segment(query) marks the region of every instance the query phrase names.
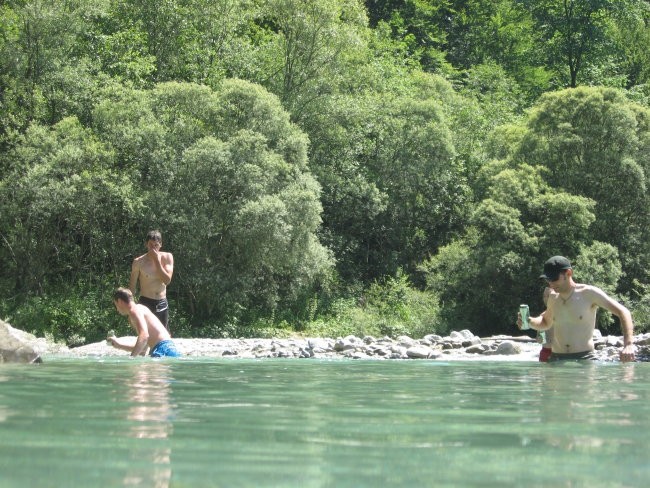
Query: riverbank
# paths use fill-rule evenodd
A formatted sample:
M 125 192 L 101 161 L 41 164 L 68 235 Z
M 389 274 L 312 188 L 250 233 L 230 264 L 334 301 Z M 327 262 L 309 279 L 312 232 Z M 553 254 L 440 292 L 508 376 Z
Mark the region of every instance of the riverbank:
M 395 359 L 468 360 L 537 361 L 541 346 L 529 336 L 495 336 L 483 338 L 475 336 L 467 330 L 453 332 L 448 336 L 428 335 L 420 339 L 414 339 L 405 336 L 376 338 L 368 336 L 362 338 L 354 336 L 334 339 L 330 338 L 246 339 L 174 339 L 180 352 L 186 357 L 246 358 L 258 359 L 271 358 L 375 359 L 380 360 Z M 115 349 L 104 341 L 57 352 L 57 356 L 84 357 L 127 356 L 126 352 Z M 615 336 L 601 336 L 597 331 L 594 338 L 598 357 L 604 361 L 618 361 L 618 354 L 622 344 L 622 338 Z M 639 361 L 650 360 L 650 333 L 635 336 Z

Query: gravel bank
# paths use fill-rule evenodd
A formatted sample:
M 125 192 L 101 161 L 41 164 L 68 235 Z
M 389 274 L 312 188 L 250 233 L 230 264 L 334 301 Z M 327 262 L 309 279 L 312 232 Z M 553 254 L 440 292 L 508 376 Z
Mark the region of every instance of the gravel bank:
M 174 339 L 180 352 L 187 357 L 242 358 L 274 358 L 375 359 L 380 360 L 395 359 L 464 360 L 536 361 L 541 346 L 528 336 L 498 336 L 479 338 L 466 330 L 453 332 L 448 336 L 428 335 L 421 339 L 414 339 L 404 336 L 393 338 L 385 337 L 381 338 L 348 336 L 344 338 L 232 339 Z M 115 349 L 104 341 L 67 350 L 63 355 L 73 357 L 125 356 L 129 353 Z M 596 333 L 595 340 L 597 353 L 602 361 L 618 361 L 618 353 L 622 343 L 622 337 L 610 336 L 603 337 Z M 644 361 L 650 359 L 650 333 L 635 337 L 639 360 Z

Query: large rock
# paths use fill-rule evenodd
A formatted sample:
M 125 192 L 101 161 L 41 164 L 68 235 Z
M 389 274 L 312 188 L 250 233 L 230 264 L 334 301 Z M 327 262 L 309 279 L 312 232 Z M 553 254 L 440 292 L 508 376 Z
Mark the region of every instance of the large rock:
M 520 345 L 512 341 L 502 341 L 497 347 L 495 354 L 498 355 L 516 355 L 521 354 L 522 350 Z
M 39 340 L 33 335 L 14 328 L 4 321 L 0 320 L 0 363 L 5 362 L 17 362 L 28 363 L 41 362 L 40 354 L 35 346 Z
M 416 359 L 427 359 L 431 357 L 433 352 L 429 347 L 421 345 L 417 345 L 411 347 L 406 350 L 406 354 L 409 358 Z

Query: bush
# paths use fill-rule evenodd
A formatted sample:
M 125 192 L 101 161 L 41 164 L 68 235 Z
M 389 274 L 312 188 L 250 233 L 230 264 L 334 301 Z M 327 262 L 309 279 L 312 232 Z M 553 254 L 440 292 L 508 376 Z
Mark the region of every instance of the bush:
M 104 339 L 106 332 L 111 328 L 119 334 L 126 335 L 129 330 L 128 323 L 114 311 L 111 298 L 102 292 L 104 287 L 86 289 L 81 285 L 72 290 L 63 290 L 59 293 L 40 296 L 31 296 L 11 310 L 3 310 L 12 326 L 31 333 L 39 337 L 50 337 L 58 341 L 63 341 L 69 346 L 77 346 L 87 343 L 96 342 Z
M 323 337 L 343 337 L 351 334 L 360 337 L 367 335 L 396 337 L 402 335 L 418 338 L 431 333 L 446 333 L 440 326 L 438 298 L 433 294 L 413 288 L 404 274 L 400 272 L 396 277 L 373 283 L 360 297 L 341 298 L 333 303 L 327 312 L 306 325 L 303 333 L 308 336 Z
M 233 338 L 286 338 L 295 335 L 295 331 L 287 321 L 274 322 L 272 319 L 259 319 L 250 323 L 244 323 L 240 322 L 236 319 L 231 319 L 225 322 L 206 322 L 193 328 L 190 335 L 193 337 L 202 338 L 224 339 Z

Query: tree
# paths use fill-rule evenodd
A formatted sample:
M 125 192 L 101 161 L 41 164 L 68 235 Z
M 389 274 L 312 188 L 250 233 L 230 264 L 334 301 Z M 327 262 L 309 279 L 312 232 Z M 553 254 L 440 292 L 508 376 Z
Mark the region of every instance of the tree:
M 119 0 L 111 6 L 112 16 L 117 22 L 118 29 L 106 32 L 115 40 L 125 33 L 129 39 L 142 39 L 144 43 L 137 42 L 132 45 L 133 51 L 128 54 L 137 53 L 137 57 L 143 59 L 140 48 L 144 47 L 155 67 L 152 73 L 153 81 L 162 82 L 182 76 L 180 70 L 180 59 L 183 48 L 183 37 L 187 28 L 191 2 L 187 5 L 183 1 L 173 0 L 140 0 L 136 2 L 127 2 Z M 113 43 L 113 46 L 120 48 L 121 43 Z
M 650 79 L 650 31 L 648 27 L 650 23 L 650 4 L 642 0 L 627 0 L 620 2 L 619 10 L 616 16 L 615 23 L 612 27 L 612 38 L 618 49 L 617 63 L 619 71 L 625 78 L 623 86 L 628 89 L 632 89 L 637 86 L 645 87 Z
M 164 81 L 184 81 L 215 85 L 225 77 L 255 74 L 251 39 L 255 37 L 254 21 L 261 15 L 261 8 L 255 0 L 173 0 L 132 2 L 119 0 L 112 2 L 107 15 L 96 21 L 95 38 L 91 41 L 94 51 L 102 61 L 104 71 L 123 80 L 129 80 L 141 87 Z
M 357 56 L 356 52 L 363 44 L 366 22 L 365 12 L 357 0 L 324 0 L 316 2 L 309 0 L 266 0 L 264 4 L 263 17 L 258 21 L 263 28 L 258 57 L 254 60 L 262 67 L 256 78 L 269 90 L 277 95 L 291 114 L 293 120 L 299 123 L 309 111 L 317 107 L 326 95 L 337 92 L 339 86 L 350 73 L 350 65 Z
M 425 71 L 438 73 L 455 78 L 477 65 L 498 64 L 507 74 L 525 89 L 526 100 L 532 101 L 543 91 L 548 88 L 549 74 L 544 67 L 544 60 L 539 57 L 534 24 L 530 13 L 516 0 L 439 0 L 435 1 L 408 0 L 388 2 L 366 1 L 371 25 L 377 31 L 384 24 L 389 26 L 394 39 L 405 46 L 405 57 L 415 60 Z
M 547 66 L 556 67 L 558 74 L 558 83 L 562 86 L 577 87 L 584 69 L 590 65 L 596 65 L 611 52 L 611 42 L 608 32 L 618 1 L 614 0 L 517 0 L 529 10 L 534 18 L 542 47 L 547 52 Z
M 30 296 L 59 296 L 62 285 L 81 293 L 83 283 L 96 290 L 123 284 L 128 276 L 128 264 L 140 247 L 145 228 L 161 227 L 166 245 L 180 262 L 169 297 L 177 300 L 179 315 L 215 324 L 252 320 L 295 305 L 298 297 L 313 290 L 332 267 L 331 255 L 316 239 L 322 209 L 319 200 L 320 187 L 307 168 L 307 138 L 291 121 L 277 99 L 259 86 L 238 80 L 225 80 L 216 92 L 205 86 L 175 83 L 161 84 L 148 91 L 109 86 L 92 113 L 93 126 L 85 127 L 75 118 L 65 118 L 51 129 L 34 124 L 5 159 L 8 172 L 0 182 L 0 262 L 4 270 L 0 290 L 23 301 Z
M 503 167 L 495 162 L 489 193 L 476 208 L 462 236 L 443 247 L 422 265 L 429 288 L 434 294 L 438 294 L 443 305 L 441 313 L 444 322 L 458 328 L 467 328 L 478 334 L 509 333 L 514 325 L 513 317 L 519 303 L 530 303 L 533 313 L 541 312 L 541 284 L 538 278 L 540 265 L 549 255 L 562 253 L 574 258 L 579 252 L 582 244 L 589 242 L 588 228 L 594 220 L 592 200 L 555 190 L 544 181 L 542 169 L 523 164 Z
M 444 59 L 443 47 L 447 38 L 447 34 L 444 28 L 448 19 L 453 13 L 449 0 L 406 0 L 384 2 L 366 1 L 372 26 L 376 28 L 385 22 L 390 27 L 394 38 L 405 45 L 408 57 L 415 60 L 427 71 L 438 73 L 445 69 L 447 63 Z
M 648 109 L 628 101 L 621 92 L 613 89 L 580 87 L 544 95 L 533 109 L 524 125 L 499 129 L 488 145 L 500 158 L 482 167 L 477 179 L 481 200 L 461 237 L 444 247 L 423 265 L 428 285 L 441 298 L 443 318 L 448 322 L 486 332 L 503 331 L 509 325 L 518 301 L 534 304 L 540 309 L 539 265 L 550 255 L 559 254 L 570 256 L 585 279 L 619 295 L 623 300 L 634 292 L 641 295 L 648 280 L 647 267 L 649 245 L 648 224 L 648 145 L 650 141 Z M 607 330 L 608 319 L 601 316 L 599 324 Z
M 38 295 L 57 290 L 59 286 L 83 283 L 89 286 L 100 286 L 103 282 L 102 276 L 118 277 L 121 272 L 129 228 L 125 223 L 139 218 L 143 203 L 128 174 L 116 171 L 112 151 L 74 118 L 66 118 L 51 128 L 32 124 L 20 143 L 9 155 L 11 169 L 0 182 L 0 204 L 1 208 L 0 233 L 3 244 L 0 248 L 0 261 L 4 270 L 4 290 L 22 298 L 34 294 Z
M 322 209 L 319 200 L 320 187 L 309 173 L 307 166 L 307 139 L 290 121 L 278 100 L 260 87 L 241 81 L 224 81 L 220 90 L 213 94 L 204 92 L 202 98 L 180 96 L 186 87 L 169 85 L 160 87 L 156 105 L 158 112 L 184 112 L 180 100 L 205 109 L 209 117 L 203 120 L 210 130 L 210 136 L 198 138 L 184 150 L 170 182 L 168 199 L 177 210 L 165 218 L 184 247 L 175 253 L 187 264 L 181 281 L 197 317 L 227 317 L 233 320 L 273 311 L 281 304 L 290 307 L 298 294 L 318 282 L 331 266 L 331 258 L 316 238 Z
M 313 143 L 311 165 L 323 187 L 324 223 L 324 237 L 340 259 L 340 270 L 344 277 L 369 281 L 387 274 L 394 275 L 400 268 L 413 278 L 416 267 L 429 253 L 448 241 L 450 235 L 459 228 L 467 211 L 468 192 L 462 160 L 457 159 L 447 118 L 442 108 L 443 100 L 451 90 L 448 84 L 435 75 L 426 80 L 406 76 L 402 82 L 405 95 L 371 94 L 365 96 L 336 97 L 319 118 L 310 123 Z
M 650 111 L 626 99 L 622 92 L 612 89 L 583 87 L 546 94 L 532 112 L 527 125 L 528 129 L 515 156 L 517 160 L 547 168 L 546 179 L 550 185 L 574 195 L 582 195 L 596 202 L 595 212 L 596 220 L 589 231 L 593 239 L 611 244 L 618 249 L 626 276 L 622 284 L 624 290 L 629 290 L 633 280 L 647 281 L 647 268 L 650 215 L 642 209 L 650 208 L 648 184 L 650 173 L 649 145 L 650 141 Z
M 256 75 L 258 67 L 255 62 L 256 38 L 258 31 L 256 22 L 262 15 L 261 2 L 254 0 L 193 0 L 187 4 L 189 24 L 182 36 L 183 48 L 180 57 L 183 79 L 210 86 L 216 86 L 221 79 L 229 77 L 249 79 L 255 82 L 261 81 Z
M 102 3 L 80 0 L 57 2 L 41 0 L 3 2 L 0 10 L 0 124 L 0 147 L 8 147 L 13 143 L 15 135 L 25 130 L 32 121 L 54 124 L 67 116 L 75 116 L 83 120 L 88 114 L 92 104 L 90 95 L 95 87 L 106 80 L 96 76 L 94 61 L 83 52 L 81 39 L 87 35 L 90 25 L 85 20 L 103 7 Z
M 216 91 L 196 84 L 164 83 L 149 91 L 125 90 L 115 93 L 97 108 L 94 118 L 97 130 L 114 151 L 125 172 L 133 175 L 143 195 L 147 210 L 146 220 L 165 229 L 166 241 L 181 243 L 174 251 L 176 259 L 183 264 L 175 278 L 173 287 L 181 305 L 196 319 L 216 321 L 249 319 L 257 314 L 271 313 L 281 302 L 291 306 L 293 297 L 317 283 L 331 265 L 329 253 L 316 240 L 316 231 L 320 223 L 319 186 L 310 174 L 307 165 L 307 138 L 291 121 L 277 99 L 259 86 L 239 80 L 224 80 Z

